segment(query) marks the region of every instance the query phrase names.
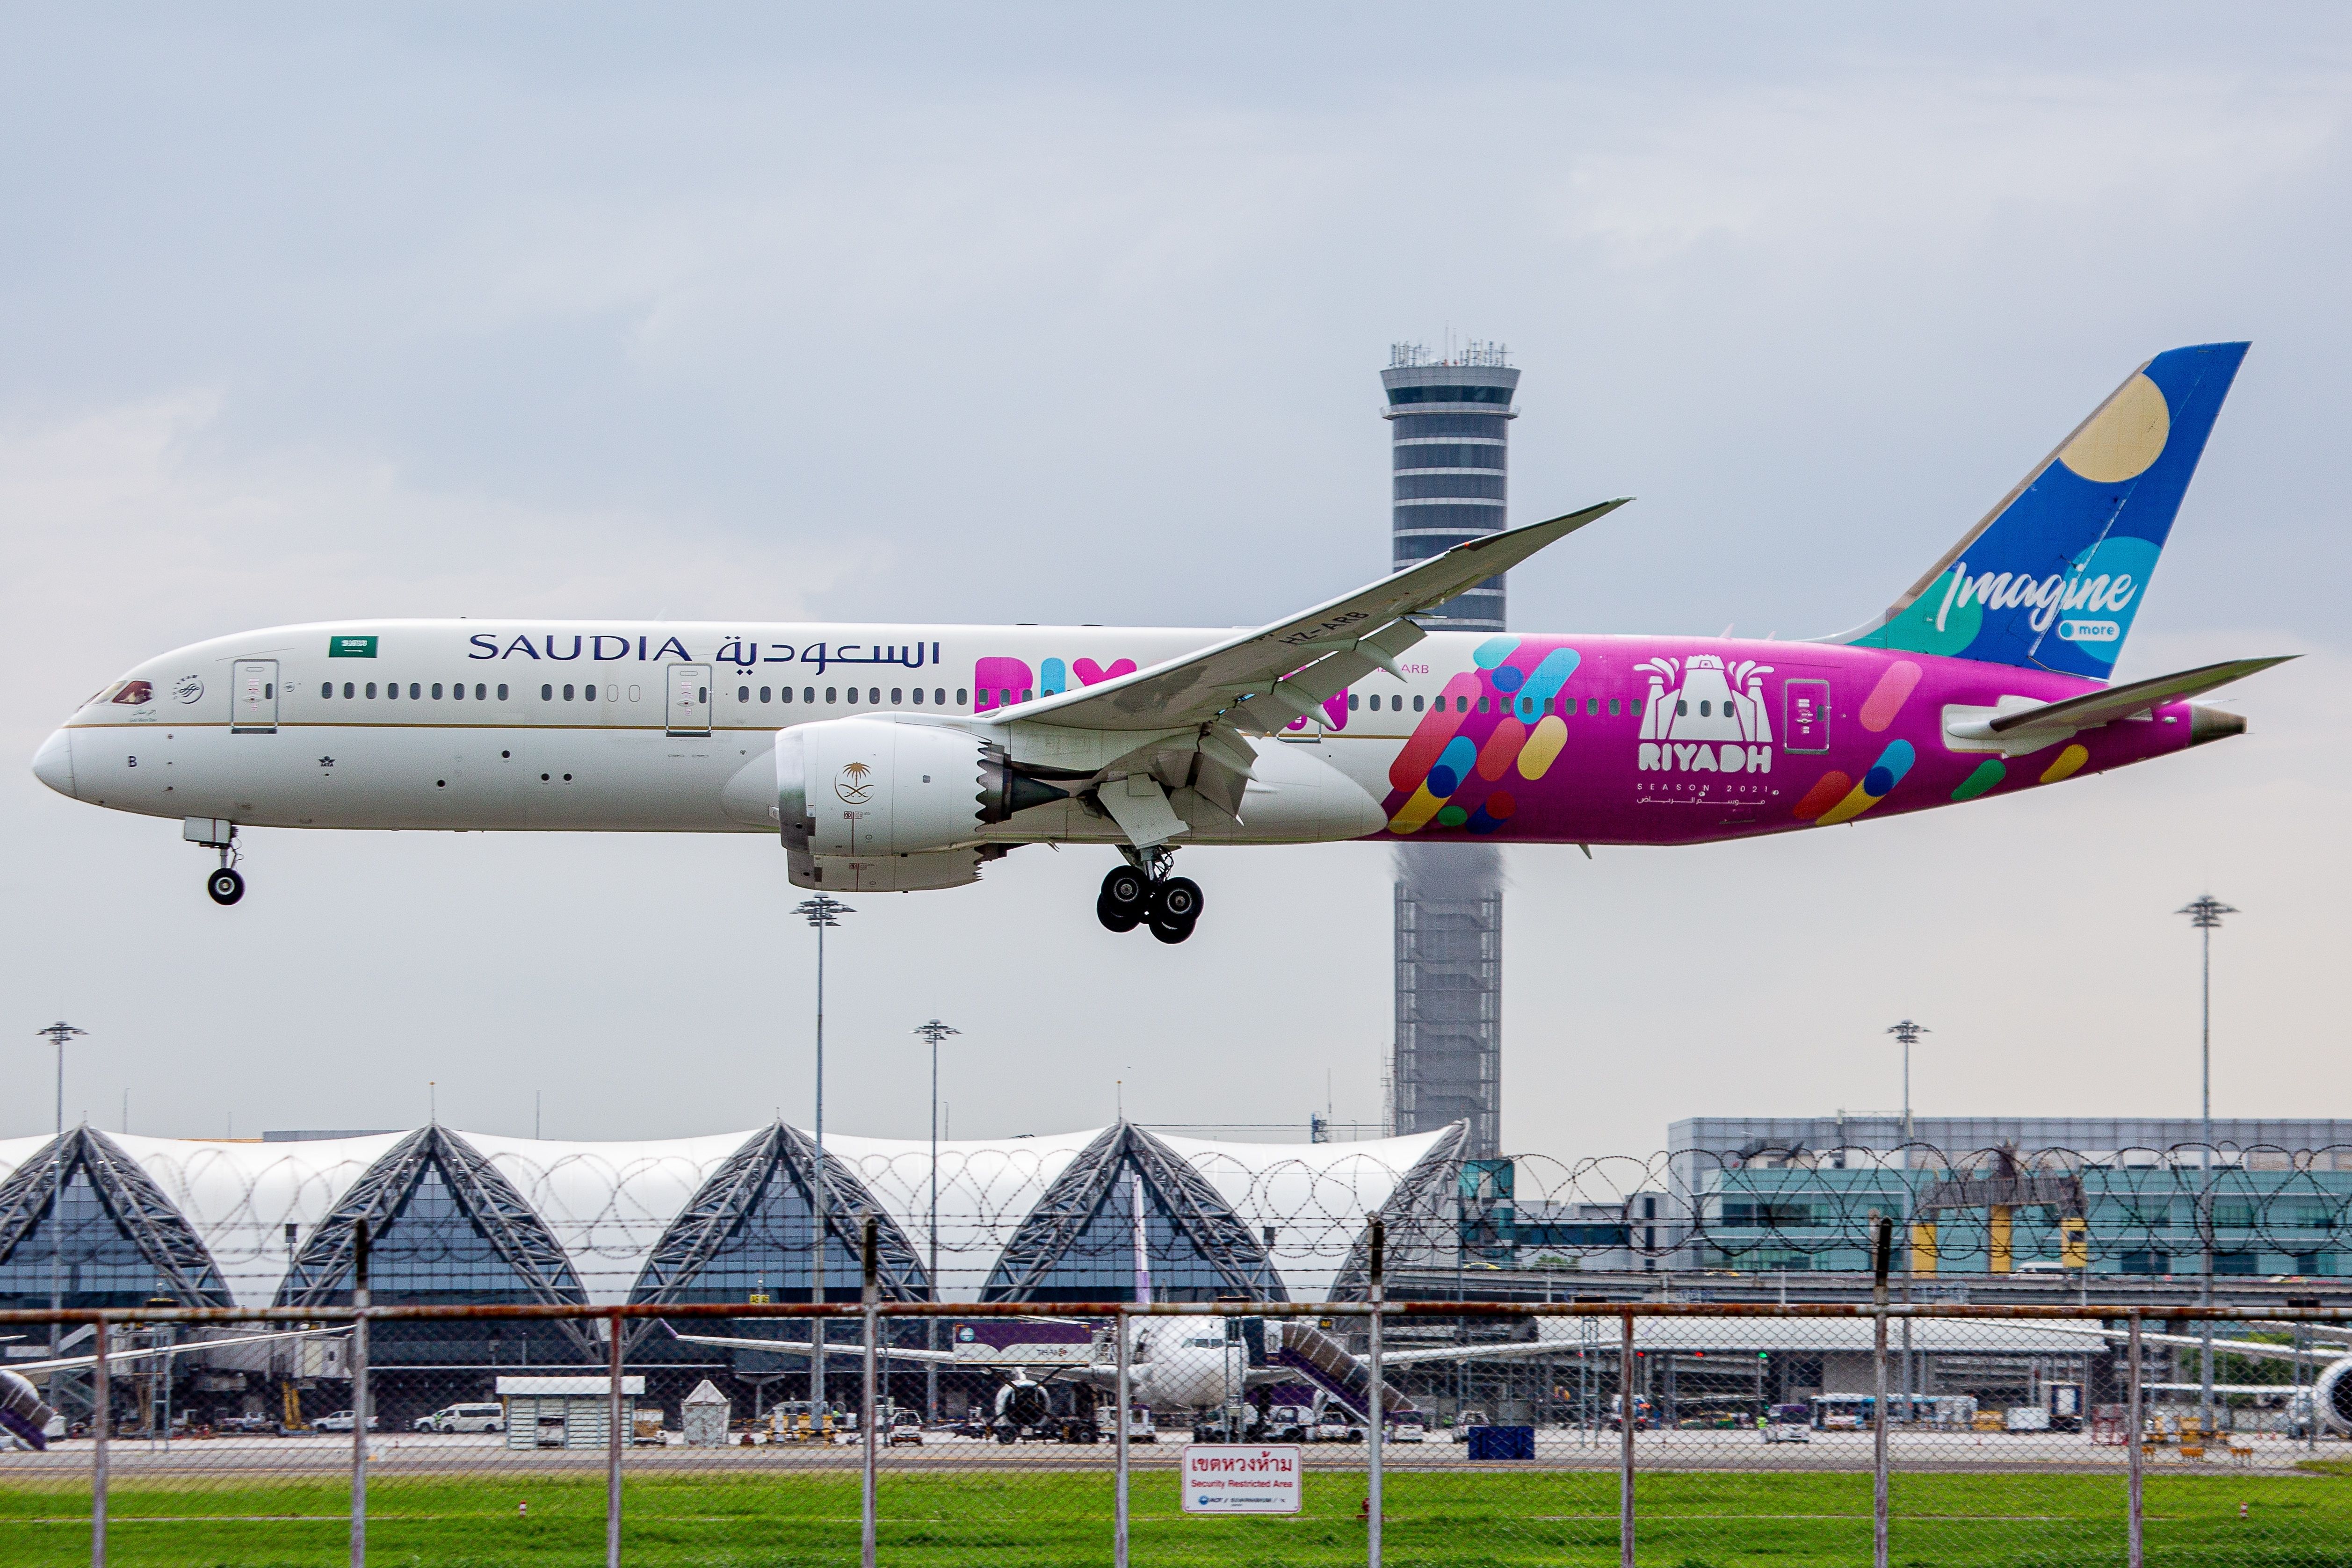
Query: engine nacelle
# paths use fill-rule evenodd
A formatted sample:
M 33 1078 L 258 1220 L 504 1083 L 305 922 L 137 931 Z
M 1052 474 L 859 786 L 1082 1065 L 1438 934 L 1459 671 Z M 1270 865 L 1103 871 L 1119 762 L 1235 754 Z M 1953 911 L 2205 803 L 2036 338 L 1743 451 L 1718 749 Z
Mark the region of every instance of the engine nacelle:
M 1002 748 L 953 727 L 871 717 L 804 724 L 779 733 L 775 747 L 781 836 L 788 848 L 818 858 L 922 854 L 971 843 L 983 825 L 1007 821 L 1014 811 L 1061 799 L 1068 792 L 1012 769 Z
M 2352 1357 L 2333 1363 L 2326 1368 L 2316 1381 L 2313 1393 L 2316 1414 L 2326 1429 L 2346 1436 L 2352 1436 Z

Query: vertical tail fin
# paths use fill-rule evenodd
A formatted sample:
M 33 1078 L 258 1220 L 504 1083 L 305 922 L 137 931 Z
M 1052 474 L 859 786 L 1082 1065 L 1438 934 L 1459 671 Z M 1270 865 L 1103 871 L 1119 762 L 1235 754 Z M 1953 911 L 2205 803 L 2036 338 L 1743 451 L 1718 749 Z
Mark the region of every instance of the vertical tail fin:
M 2216 417 L 2249 345 L 2240 342 L 2186 347 L 2161 353 L 2137 371 L 1875 622 L 1829 641 L 1955 656 L 2105 679 L 2112 671 Z

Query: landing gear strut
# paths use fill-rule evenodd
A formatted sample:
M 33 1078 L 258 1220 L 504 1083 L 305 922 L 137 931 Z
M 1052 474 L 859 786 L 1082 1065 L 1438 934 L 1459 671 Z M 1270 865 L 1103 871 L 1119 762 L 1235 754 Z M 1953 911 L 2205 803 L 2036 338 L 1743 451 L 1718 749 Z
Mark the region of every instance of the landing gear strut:
M 1102 925 L 1114 932 L 1129 932 L 1139 925 L 1148 925 L 1154 937 L 1164 944 L 1180 944 L 1191 936 L 1204 904 L 1201 888 L 1190 879 L 1171 875 L 1173 852 L 1159 845 L 1141 850 L 1122 846 L 1121 852 L 1128 863 L 1114 869 L 1104 878 L 1096 910 Z
M 234 865 L 240 857 L 235 846 L 235 828 L 231 826 L 227 841 L 209 843 L 205 846 L 217 849 L 220 859 L 218 868 L 207 873 L 206 889 L 208 895 L 218 904 L 225 906 L 236 904 L 245 894 L 245 880 Z

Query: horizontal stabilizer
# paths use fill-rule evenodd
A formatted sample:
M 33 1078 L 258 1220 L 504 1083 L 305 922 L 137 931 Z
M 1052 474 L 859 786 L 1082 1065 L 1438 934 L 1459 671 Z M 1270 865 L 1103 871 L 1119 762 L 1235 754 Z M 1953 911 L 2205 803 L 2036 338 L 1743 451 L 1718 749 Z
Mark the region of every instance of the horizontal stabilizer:
M 1953 739 L 1965 742 L 1993 743 L 2030 740 L 2046 744 L 2051 732 L 2090 728 L 2209 692 L 2294 658 L 2294 654 L 2224 662 L 2159 677 L 2122 685 L 2054 702 L 2033 705 L 1948 724 L 1948 733 Z

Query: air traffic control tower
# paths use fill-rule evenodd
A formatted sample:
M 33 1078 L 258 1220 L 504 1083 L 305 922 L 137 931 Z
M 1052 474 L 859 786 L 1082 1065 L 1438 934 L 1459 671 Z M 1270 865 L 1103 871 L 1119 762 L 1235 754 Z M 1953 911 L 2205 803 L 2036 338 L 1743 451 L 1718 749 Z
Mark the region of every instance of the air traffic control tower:
M 1499 853 L 1488 844 L 1435 841 L 1399 845 L 1394 891 L 1395 1008 L 1392 1079 L 1394 1132 L 1431 1131 L 1460 1119 L 1469 1124 L 1465 1155 L 1495 1158 L 1500 1144 L 1502 875 Z M 1462 352 L 1437 359 L 1417 345 L 1396 344 L 1382 377 L 1392 443 L 1392 569 L 1400 570 L 1475 537 L 1498 532 L 1506 527 L 1507 428 L 1519 374 L 1499 345 L 1472 341 Z M 1433 630 L 1501 632 L 1506 626 L 1506 581 L 1496 576 L 1451 600 L 1423 622 Z

